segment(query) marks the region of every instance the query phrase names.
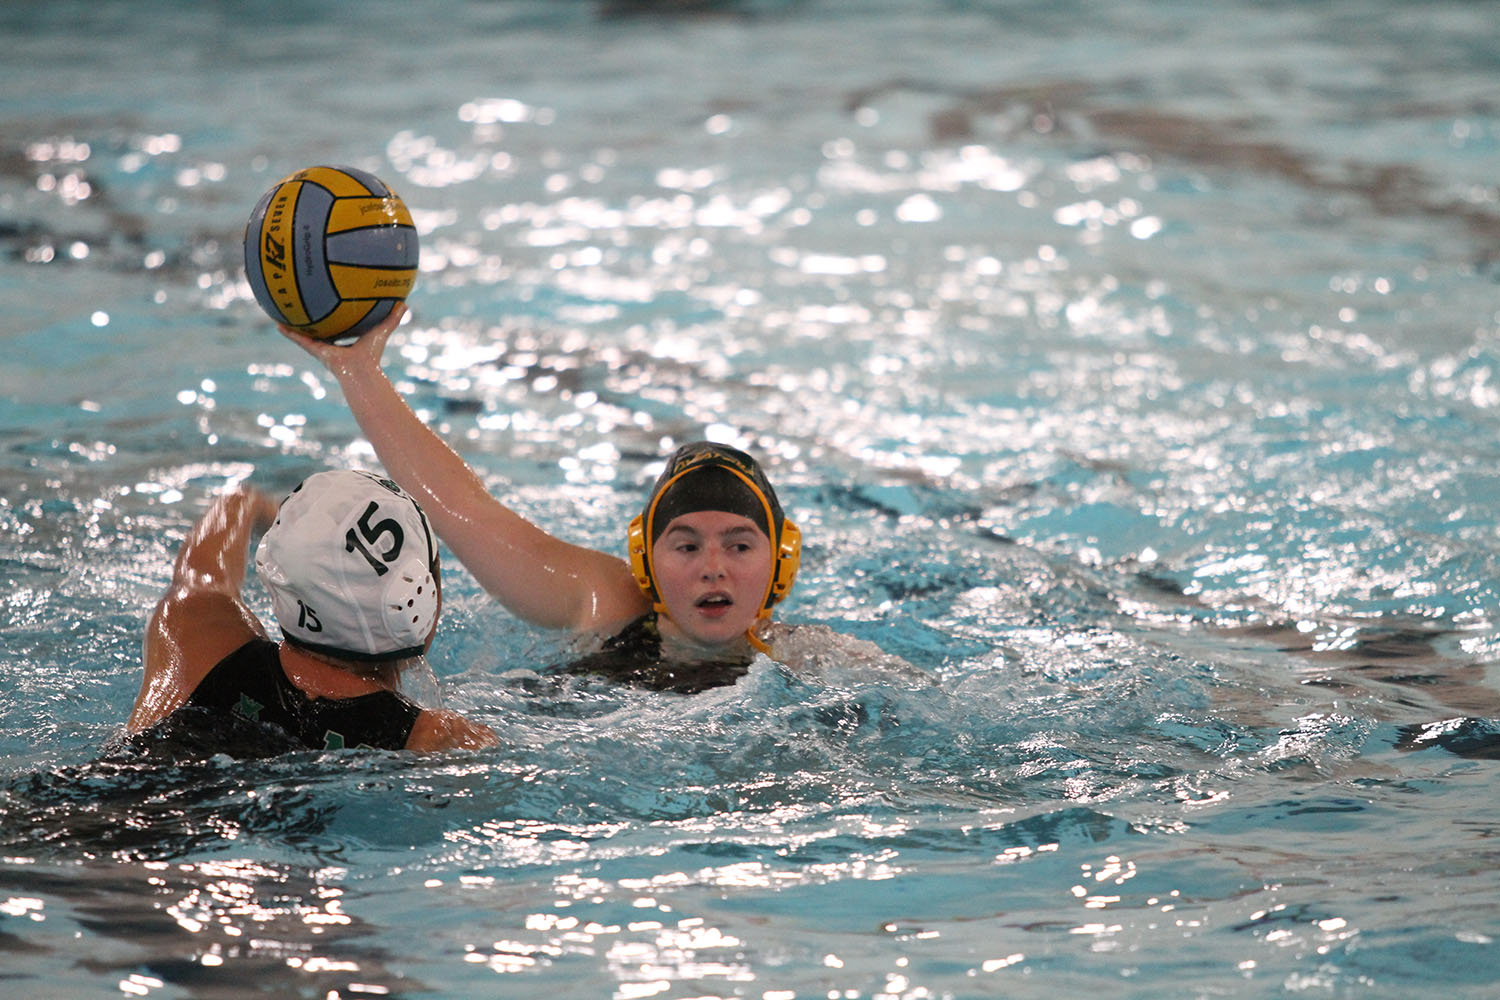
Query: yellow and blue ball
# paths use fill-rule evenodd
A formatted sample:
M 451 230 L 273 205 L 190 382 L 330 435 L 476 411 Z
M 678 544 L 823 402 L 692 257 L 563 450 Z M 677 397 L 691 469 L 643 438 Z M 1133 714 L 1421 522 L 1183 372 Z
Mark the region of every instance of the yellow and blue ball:
M 349 167 L 317 166 L 295 172 L 275 185 L 259 200 L 245 228 L 244 251 L 247 277 L 256 301 L 273 320 L 321 340 L 352 341 L 388 317 L 394 306 L 408 296 L 416 278 L 419 254 L 416 230 L 407 206 L 387 185 L 368 172 Z

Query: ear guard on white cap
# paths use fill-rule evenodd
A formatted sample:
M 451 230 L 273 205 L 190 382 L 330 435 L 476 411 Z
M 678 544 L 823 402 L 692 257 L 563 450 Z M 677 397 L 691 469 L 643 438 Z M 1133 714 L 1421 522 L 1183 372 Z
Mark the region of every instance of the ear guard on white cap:
M 271 594 L 275 616 L 287 641 L 345 659 L 382 661 L 405 658 L 423 653 L 439 612 L 436 546 L 425 517 L 415 501 L 392 482 L 361 471 L 335 470 L 310 476 L 284 500 L 278 517 L 261 541 L 256 554 L 257 572 Z
M 417 636 L 424 642 L 437 618 L 438 610 L 438 587 L 430 565 L 419 559 L 410 559 L 392 570 L 383 605 L 386 626 L 392 635 L 408 634 Z

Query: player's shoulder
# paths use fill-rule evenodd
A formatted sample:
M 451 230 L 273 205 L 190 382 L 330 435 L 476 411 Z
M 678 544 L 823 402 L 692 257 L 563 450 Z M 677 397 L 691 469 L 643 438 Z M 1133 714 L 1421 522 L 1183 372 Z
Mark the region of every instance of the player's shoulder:
M 765 627 L 761 636 L 771 649 L 772 657 L 800 676 L 810 679 L 825 679 L 834 673 L 845 673 L 891 683 L 924 686 L 932 682 L 929 675 L 900 657 L 885 651 L 875 642 L 846 634 L 823 623 L 777 623 Z

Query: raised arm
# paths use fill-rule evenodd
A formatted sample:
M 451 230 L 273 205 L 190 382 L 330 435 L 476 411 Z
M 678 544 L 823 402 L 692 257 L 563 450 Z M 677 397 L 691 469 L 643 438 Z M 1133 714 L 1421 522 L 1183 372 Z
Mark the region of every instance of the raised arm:
M 347 348 L 317 341 L 282 326 L 284 334 L 319 360 L 339 382 L 351 411 L 390 476 L 417 500 L 446 544 L 486 590 L 517 616 L 541 626 L 585 631 L 625 621 L 648 609 L 623 559 L 559 540 L 493 498 L 477 475 L 453 449 L 421 421 L 379 367 L 386 341 L 405 311 L 399 306 L 389 319 Z
M 241 598 L 249 546 L 255 532 L 263 530 L 276 518 L 277 501 L 255 488 L 243 487 L 216 498 L 185 540 L 175 560 L 171 583 L 149 619 L 144 642 L 144 680 L 127 726 L 133 732 L 147 728 L 181 705 L 199 682 L 216 663 L 252 638 L 265 635 L 263 626 Z

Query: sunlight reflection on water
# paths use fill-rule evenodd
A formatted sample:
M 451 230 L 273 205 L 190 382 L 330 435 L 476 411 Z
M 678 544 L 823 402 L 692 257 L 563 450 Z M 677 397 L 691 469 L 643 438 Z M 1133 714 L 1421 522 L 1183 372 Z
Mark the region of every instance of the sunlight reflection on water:
M 955 4 L 940 21 L 893 3 L 856 15 L 819 3 L 703 21 L 597 20 L 593 4 L 447 6 L 388 38 L 367 37 L 335 68 L 305 56 L 348 34 L 322 13 L 236 28 L 235 6 L 178 10 L 175 53 L 119 12 L 95 11 L 121 30 L 79 79 L 70 4 L 51 5 L 21 32 L 41 57 L 16 61 L 15 157 L 0 164 L 0 335 L 6 338 L 0 561 L 13 580 L 0 599 L 9 671 L 0 904 L 19 979 L 148 996 L 232 980 L 294 995 L 487 994 L 497 985 L 626 997 L 1159 994 L 1163 981 L 1213 992 L 1402 989 L 1482 996 L 1496 931 L 1483 840 L 1491 826 L 1497 555 L 1491 449 L 1500 384 L 1493 256 L 1496 126 L 1480 92 L 1494 72 L 1479 8 L 1443 4 L 1422 13 L 1232 8 L 1222 19 L 1122 6 L 1091 26 L 1058 9 Z M 446 702 L 496 724 L 506 749 L 465 761 L 323 760 L 159 770 L 84 765 L 117 730 L 138 680 L 139 629 L 175 547 L 210 491 L 246 479 L 285 489 L 315 466 L 375 463 L 331 382 L 266 327 L 237 268 L 239 226 L 268 180 L 325 157 L 371 167 L 411 205 L 424 251 L 412 315 L 386 357 L 401 392 L 522 513 L 578 542 L 615 551 L 665 448 L 701 435 L 758 451 L 809 540 L 798 589 L 784 612 L 877 640 L 930 675 L 922 686 L 839 673 L 799 680 L 763 664 L 736 688 L 684 702 L 548 678 L 567 650 L 506 617 L 455 567 L 436 671 Z M 1466 906 L 1430 903 L 1435 878 Z M 418 75 L 381 72 L 437 52 Z

